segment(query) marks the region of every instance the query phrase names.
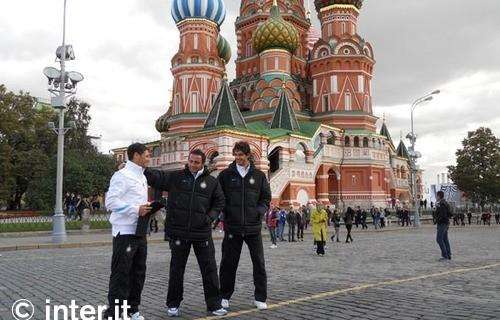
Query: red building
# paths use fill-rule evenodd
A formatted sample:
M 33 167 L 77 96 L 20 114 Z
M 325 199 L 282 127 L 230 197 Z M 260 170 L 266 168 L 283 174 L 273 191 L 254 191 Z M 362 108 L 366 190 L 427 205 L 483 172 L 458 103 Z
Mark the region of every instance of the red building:
M 220 35 L 220 26 L 224 19 L 225 11 L 223 0 L 173 0 L 172 13 L 180 33 L 179 51 L 172 59 L 172 72 L 174 79 L 172 100 L 166 113 L 157 120 L 156 127 L 161 134 L 161 140 L 155 145 L 154 166 L 169 170 L 180 168 L 186 163 L 189 151 L 199 147 L 208 154 L 207 164 L 217 173 L 228 166 L 233 159 L 231 151 L 235 141 L 246 140 L 251 144 L 255 165 L 269 174 L 274 204 L 295 205 L 318 201 L 340 205 L 386 206 L 392 198 L 402 202 L 410 201 L 408 154 L 403 142 L 395 147 L 385 123 L 377 130 L 377 117 L 373 114 L 371 85 L 375 62 L 373 47 L 358 34 L 358 21 L 363 0 L 316 0 L 314 4 L 321 26 L 321 35 L 311 25 L 309 9 L 302 0 L 241 0 L 240 14 L 235 23 L 237 40 L 236 67 L 236 78 L 229 83 L 225 78 L 225 67 L 231 56 L 229 43 Z

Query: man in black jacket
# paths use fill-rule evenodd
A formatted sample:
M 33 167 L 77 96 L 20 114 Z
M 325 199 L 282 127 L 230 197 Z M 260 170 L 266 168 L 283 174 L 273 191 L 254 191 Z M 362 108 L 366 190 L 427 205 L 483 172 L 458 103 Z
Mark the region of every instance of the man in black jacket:
M 225 234 L 222 246 L 222 258 L 220 270 L 222 305 L 225 309 L 229 307 L 229 300 L 234 292 L 236 273 L 238 267 L 243 241 L 248 245 L 253 266 L 253 273 L 255 289 L 255 306 L 260 310 L 267 309 L 267 279 L 261 232 L 262 220 L 269 208 L 271 199 L 271 192 L 269 183 L 265 174 L 254 166 L 249 159 L 251 155 L 250 147 L 247 142 L 242 141 L 235 144 L 233 151 L 236 160 L 226 169 L 220 173 L 219 178 L 226 200 L 224 211 L 224 220 Z
M 435 215 L 435 219 L 437 226 L 437 233 L 436 240 L 441 250 L 442 258 L 439 260 L 451 260 L 451 250 L 448 238 L 448 232 L 450 221 L 449 221 L 453 214 L 451 210 L 449 205 L 444 198 L 444 191 L 437 191 L 437 197 Z
M 179 316 L 179 310 L 180 304 L 183 299 L 183 281 L 186 263 L 192 246 L 194 250 L 202 275 L 205 298 L 208 311 L 217 316 L 222 316 L 228 313 L 222 308 L 214 246 L 211 231 L 212 223 L 223 209 L 225 201 L 221 187 L 216 178 L 212 177 L 204 166 L 206 156 L 201 150 L 197 149 L 190 152 L 188 163 L 182 171 L 166 172 L 147 168 L 144 173 L 150 186 L 159 191 L 167 191 L 168 195 L 165 234 L 166 238 L 170 240 L 171 256 L 167 302 L 168 316 Z
M 291 242 L 296 242 L 295 237 L 295 228 L 297 224 L 297 214 L 294 209 L 293 206 L 291 206 L 287 215 L 288 231 L 288 241 Z

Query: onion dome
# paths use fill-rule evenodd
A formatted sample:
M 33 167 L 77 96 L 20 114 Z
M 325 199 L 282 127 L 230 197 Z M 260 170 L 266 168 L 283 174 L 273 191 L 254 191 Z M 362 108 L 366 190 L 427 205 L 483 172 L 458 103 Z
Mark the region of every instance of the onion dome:
M 315 0 L 315 6 L 318 11 L 322 8 L 332 5 L 351 5 L 355 6 L 358 10 L 362 8 L 363 0 Z
M 195 18 L 206 19 L 215 22 L 219 27 L 223 22 L 226 15 L 226 8 L 223 0 L 173 0 L 172 2 L 171 13 L 174 20 L 177 23 L 185 19 L 191 18 Z
M 230 62 L 231 56 L 231 50 L 229 42 L 223 36 L 219 35 L 217 39 L 217 46 L 219 57 L 224 60 L 226 64 Z
M 155 124 L 155 126 L 156 130 L 160 133 L 167 132 L 169 127 L 169 125 L 168 120 L 170 119 L 170 115 L 167 113 L 158 118 Z
M 258 27 L 253 36 L 253 46 L 257 51 L 259 53 L 269 49 L 285 49 L 293 53 L 299 45 L 299 36 L 297 30 L 293 25 L 282 18 L 275 0 L 270 12 L 270 16 L 268 20 Z

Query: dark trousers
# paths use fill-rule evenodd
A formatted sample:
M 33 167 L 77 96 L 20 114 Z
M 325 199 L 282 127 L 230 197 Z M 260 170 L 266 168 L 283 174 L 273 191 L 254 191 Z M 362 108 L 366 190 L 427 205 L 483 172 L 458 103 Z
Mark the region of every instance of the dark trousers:
M 289 223 L 288 228 L 288 240 L 289 242 L 294 241 L 295 241 L 295 225 L 290 225 Z
M 368 229 L 368 227 L 366 223 L 366 219 L 363 219 L 361 223 L 362 225 L 362 229 Z
M 208 311 L 214 311 L 221 308 L 221 301 L 218 278 L 214 244 L 212 238 L 208 239 L 210 240 L 193 242 L 189 241 L 174 239 L 170 240 L 171 256 L 168 291 L 167 299 L 166 303 L 169 308 L 178 308 L 183 298 L 183 288 L 185 268 L 192 245 L 194 250 L 202 276 L 205 300 Z
M 316 241 L 316 253 L 319 255 L 324 255 L 325 253 L 324 247 L 325 245 L 325 241 Z
M 274 227 L 268 227 L 270 234 L 270 236 L 272 244 L 276 245 L 276 228 Z
M 108 300 L 109 309 L 105 312 L 107 317 L 112 316 L 115 310 L 115 306 L 121 306 L 125 299 L 130 307 L 129 314 L 137 313 L 141 300 L 141 294 L 143 289 L 146 273 L 147 245 L 146 237 L 140 237 L 133 235 L 122 235 L 118 234 L 113 240 L 113 250 L 111 266 L 111 273 L 109 285 Z M 120 315 L 114 315 L 116 318 L 122 315 L 122 310 L 120 310 Z
M 298 225 L 297 230 L 297 239 L 303 239 L 304 231 L 304 226 L 305 225 L 302 224 Z
M 226 233 L 223 240 L 222 247 L 222 257 L 220 269 L 220 278 L 222 298 L 229 300 L 234 292 L 236 275 L 242 248 L 243 242 L 247 244 L 250 254 L 253 266 L 253 276 L 255 289 L 254 294 L 256 301 L 263 302 L 267 301 L 267 278 L 265 264 L 264 253 L 261 234 L 249 235 L 242 235 Z
M 352 243 L 353 239 L 351 235 L 352 226 L 351 224 L 347 224 L 346 226 L 347 232 L 346 242 L 349 242 L 349 239 Z
M 449 224 L 437 224 L 437 231 L 436 240 L 440 248 L 442 257 L 445 258 L 451 259 L 451 250 L 448 238 L 448 234 Z

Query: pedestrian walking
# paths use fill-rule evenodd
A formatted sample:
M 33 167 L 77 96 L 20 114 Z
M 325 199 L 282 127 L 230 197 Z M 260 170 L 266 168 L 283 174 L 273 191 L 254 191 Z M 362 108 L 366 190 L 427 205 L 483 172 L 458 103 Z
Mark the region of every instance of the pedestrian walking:
M 283 209 L 279 209 L 278 222 L 277 234 L 277 238 L 281 241 L 285 241 L 284 237 L 283 236 L 286 223 L 287 215 L 286 211 Z
M 277 246 L 276 239 L 277 241 L 276 233 L 276 229 L 278 217 L 277 210 L 278 209 L 274 208 L 270 210 L 269 210 L 266 216 L 266 224 L 269 231 L 272 245 L 269 247 L 272 249 L 277 248 Z
M 355 213 L 353 209 L 350 207 L 348 207 L 344 215 L 344 222 L 347 230 L 346 243 L 353 242 L 353 239 L 351 233 L 352 228 L 353 224 L 353 221 Z
M 335 234 L 333 236 L 332 234 L 331 240 L 333 243 L 334 239 L 335 238 L 336 238 L 336 242 L 340 242 L 340 238 L 339 240 L 340 234 L 340 229 L 341 219 L 340 214 L 339 214 L 337 209 L 336 209 L 333 214 L 332 219 L 332 223 L 334 227 Z
M 325 209 L 323 204 L 318 203 L 316 207 L 312 210 L 311 215 L 312 226 L 314 239 L 316 246 L 316 252 L 318 256 L 324 256 L 325 252 L 325 245 L 327 237 L 327 225 L 328 215 Z
M 305 220 L 303 214 L 301 210 L 297 210 L 296 212 L 297 224 L 297 240 L 299 241 L 303 241 L 304 237 L 304 230 Z
M 291 206 L 287 215 L 288 233 L 288 241 L 291 242 L 296 242 L 295 237 L 295 230 L 297 222 L 297 220 L 295 212 L 293 206 Z
M 452 255 L 449 241 L 448 236 L 448 231 L 450 223 L 450 218 L 452 218 L 453 214 L 449 205 L 444 198 L 444 191 L 438 191 L 436 196 L 437 200 L 435 206 L 436 208 L 435 213 L 437 225 L 437 229 L 436 240 L 440 248 L 441 252 L 441 260 L 451 260 Z

